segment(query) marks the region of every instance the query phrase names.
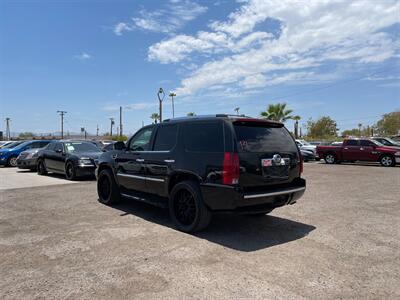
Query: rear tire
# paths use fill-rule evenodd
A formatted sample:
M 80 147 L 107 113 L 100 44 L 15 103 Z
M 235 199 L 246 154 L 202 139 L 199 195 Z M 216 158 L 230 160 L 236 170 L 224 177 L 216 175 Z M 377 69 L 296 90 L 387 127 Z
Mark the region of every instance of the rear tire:
M 175 185 L 170 193 L 169 204 L 169 212 L 171 218 L 178 230 L 189 233 L 199 231 L 205 229 L 210 223 L 212 215 L 211 211 L 205 206 L 198 183 L 191 181 L 184 181 Z
M 394 159 L 391 155 L 383 155 L 380 159 L 380 164 L 385 167 L 391 167 L 395 166 L 396 163 Z
M 37 174 L 40 175 L 47 175 L 47 170 L 43 160 L 38 160 L 37 167 Z
M 120 193 L 119 188 L 114 178 L 114 176 L 111 170 L 109 169 L 104 169 L 99 173 L 98 177 L 97 182 L 98 201 L 106 205 L 109 205 L 117 203 L 120 201 L 121 197 Z
M 331 153 L 329 153 L 325 155 L 324 159 L 327 164 L 333 164 L 337 163 L 337 159 L 335 154 Z
M 7 166 L 12 167 L 17 167 L 17 157 L 15 156 L 11 156 L 8 160 L 7 162 Z

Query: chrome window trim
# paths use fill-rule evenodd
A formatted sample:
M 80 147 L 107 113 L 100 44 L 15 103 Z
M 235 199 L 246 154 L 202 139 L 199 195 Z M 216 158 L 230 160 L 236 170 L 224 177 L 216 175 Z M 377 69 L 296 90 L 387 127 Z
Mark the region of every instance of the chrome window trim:
M 296 192 L 303 191 L 307 188 L 304 187 L 299 187 L 301 188 L 297 188 L 285 190 L 274 192 L 260 194 L 248 195 L 244 195 L 244 199 L 247 199 L 265 197 L 274 196 L 288 194 Z

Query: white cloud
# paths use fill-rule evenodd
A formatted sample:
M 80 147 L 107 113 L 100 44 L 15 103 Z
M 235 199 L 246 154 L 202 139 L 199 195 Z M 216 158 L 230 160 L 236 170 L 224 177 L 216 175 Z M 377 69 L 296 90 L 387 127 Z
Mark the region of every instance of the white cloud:
M 75 59 L 82 60 L 88 60 L 93 58 L 93 56 L 85 52 L 80 53 L 82 54 L 76 55 L 74 57 Z
M 176 1 L 178 0 L 170 0 L 165 6 L 164 8 L 152 11 L 140 10 L 138 15 L 132 18 L 132 22 L 121 22 L 115 25 L 114 32 L 117 35 L 121 35 L 125 31 L 131 31 L 135 29 L 140 29 L 148 31 L 166 33 L 170 34 L 180 29 L 187 23 L 193 20 L 206 11 L 207 7 L 202 6 L 195 2 L 188 0 Z
M 116 24 L 114 28 L 114 32 L 115 34 L 120 36 L 122 35 L 124 31 L 132 31 L 134 28 L 126 23 L 122 22 Z
M 339 0 L 325 1 L 255 0 L 248 0 L 236 12 L 229 14 L 227 21 L 217 21 L 210 24 L 211 31 L 201 31 L 193 35 L 178 35 L 162 41 L 149 47 L 148 56 L 149 60 L 164 63 L 178 63 L 193 59 L 194 55 L 205 58 L 211 54 L 219 54 L 214 59 L 201 65 L 182 81 L 177 91 L 180 95 L 192 94 L 199 90 L 216 85 L 238 84 L 243 87 L 259 87 L 307 78 L 311 75 L 310 69 L 333 62 L 356 62 L 360 64 L 368 64 L 381 62 L 399 54 L 400 42 L 384 29 L 399 22 L 400 1 L 393 0 L 381 1 L 357 1 L 351 2 Z M 270 18 L 281 24 L 280 36 L 274 36 L 271 32 L 255 30 L 258 26 Z M 275 71 L 290 72 L 274 77 Z

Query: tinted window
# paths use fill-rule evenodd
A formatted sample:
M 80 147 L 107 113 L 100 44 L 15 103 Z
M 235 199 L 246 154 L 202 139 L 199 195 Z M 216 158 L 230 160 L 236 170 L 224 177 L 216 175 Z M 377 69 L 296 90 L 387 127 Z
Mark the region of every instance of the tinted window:
M 54 151 L 61 151 L 59 150 L 63 151 L 63 147 L 62 143 L 56 143 L 54 149 Z
M 348 140 L 346 144 L 348 146 L 358 146 L 358 140 Z
M 54 142 L 51 143 L 50 142 L 46 148 L 46 150 L 48 150 L 53 151 L 55 147 L 56 143 Z
M 132 138 L 129 144 L 129 150 L 136 151 L 148 151 L 149 149 L 152 132 L 154 127 L 150 127 L 141 130 Z
M 200 123 L 184 124 L 184 138 L 185 148 L 187 151 L 200 152 L 224 152 L 223 136 L 222 123 L 220 122 Z
M 50 143 L 47 141 L 41 141 L 43 142 L 39 142 L 39 148 L 42 148 L 48 145 Z
M 174 125 L 163 125 L 157 130 L 157 134 L 155 139 L 154 150 L 155 151 L 167 151 L 173 149 L 176 143 L 177 131 L 178 127 L 175 123 Z
M 368 140 L 361 140 L 360 143 L 361 146 L 376 146 L 376 144 Z
M 252 124 L 250 123 L 242 123 L 234 125 L 237 139 L 239 152 L 297 152 L 297 147 L 287 130 L 283 127 L 272 127 L 265 125 Z

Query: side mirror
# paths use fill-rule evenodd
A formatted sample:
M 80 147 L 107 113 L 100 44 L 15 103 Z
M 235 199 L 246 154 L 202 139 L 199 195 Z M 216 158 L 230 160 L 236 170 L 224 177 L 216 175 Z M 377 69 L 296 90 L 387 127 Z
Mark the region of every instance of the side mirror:
M 122 150 L 126 149 L 126 146 L 124 142 L 118 141 L 120 142 L 116 142 L 113 147 L 115 151 L 116 150 Z

